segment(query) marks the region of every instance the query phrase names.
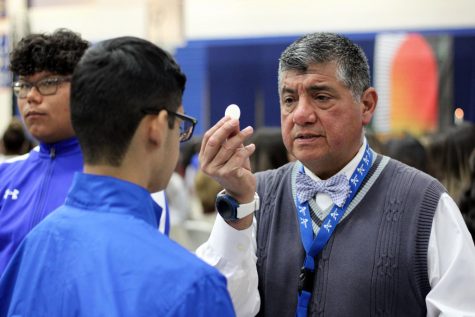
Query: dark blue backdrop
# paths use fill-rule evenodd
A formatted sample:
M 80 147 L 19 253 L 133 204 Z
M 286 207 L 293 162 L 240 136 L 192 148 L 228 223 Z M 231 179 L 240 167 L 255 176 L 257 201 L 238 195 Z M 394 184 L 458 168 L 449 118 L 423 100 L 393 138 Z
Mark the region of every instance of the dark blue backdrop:
M 196 132 L 198 136 L 223 116 L 226 106 L 232 103 L 238 104 L 242 109 L 241 126 L 251 125 L 256 128 L 264 126 L 280 126 L 280 118 L 277 88 L 277 75 L 278 59 L 282 51 L 300 35 L 294 36 L 222 40 L 205 40 L 189 41 L 186 47 L 178 49 L 175 56 L 188 78 L 187 86 L 184 97 L 184 105 L 187 113 L 198 118 L 199 122 Z M 452 104 L 464 109 L 466 119 L 475 122 L 475 29 L 457 29 L 455 30 L 404 30 L 412 32 L 418 32 L 424 35 L 443 33 L 452 35 L 454 40 L 453 45 L 454 99 Z M 345 34 L 351 39 L 361 46 L 365 52 L 372 68 L 373 62 L 375 37 L 378 33 L 365 33 L 363 34 Z

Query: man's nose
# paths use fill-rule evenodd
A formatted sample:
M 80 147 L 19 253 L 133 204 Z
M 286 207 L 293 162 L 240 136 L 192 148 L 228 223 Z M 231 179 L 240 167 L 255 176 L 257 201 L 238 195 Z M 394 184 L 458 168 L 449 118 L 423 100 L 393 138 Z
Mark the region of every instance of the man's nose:
M 294 123 L 301 125 L 304 125 L 308 123 L 313 123 L 316 121 L 317 117 L 314 106 L 313 105 L 311 101 L 308 97 L 300 97 L 298 101 L 297 107 L 295 109 L 293 115 L 293 119 Z

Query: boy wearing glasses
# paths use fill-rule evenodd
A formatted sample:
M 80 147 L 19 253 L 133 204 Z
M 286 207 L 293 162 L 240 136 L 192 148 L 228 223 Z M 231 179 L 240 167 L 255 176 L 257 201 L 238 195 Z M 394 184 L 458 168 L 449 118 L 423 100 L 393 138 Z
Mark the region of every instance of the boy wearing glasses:
M 70 82 L 74 68 L 85 51 L 89 47 L 89 43 L 76 34 L 67 30 L 59 30 L 52 34 L 32 34 L 22 39 L 10 54 L 10 68 L 16 80 L 13 84 L 13 89 L 24 124 L 32 136 L 39 141 L 39 145 L 29 153 L 0 165 L 0 277 L 4 271 L 10 259 L 25 235 L 53 210 L 63 203 L 75 172 L 82 169 L 82 154 L 71 123 L 69 106 Z
M 182 99 L 186 78 L 170 55 L 150 42 L 132 37 L 121 37 L 99 43 L 87 51 L 75 70 L 71 85 L 71 119 L 84 155 L 84 173 L 76 173 L 65 203 L 34 229 L 23 241 L 0 282 L 0 315 L 32 316 L 36 313 L 46 316 L 234 316 L 233 306 L 226 288 L 226 279 L 216 270 L 155 230 L 163 210 L 150 198 L 150 192 L 164 190 L 178 161 L 179 143 L 191 138 L 196 120 L 183 114 Z
M 0 165 L 0 277 L 20 243 L 27 233 L 51 212 L 63 203 L 75 172 L 82 170 L 83 161 L 80 147 L 71 124 L 70 113 L 70 84 L 73 71 L 89 44 L 77 34 L 65 29 L 60 29 L 51 34 L 31 34 L 22 39 L 10 54 L 10 69 L 16 79 L 12 86 L 23 121 L 32 136 L 39 141 L 39 146 L 26 155 L 6 162 Z M 153 196 L 166 210 L 163 214 L 159 227 L 160 231 L 168 233 L 169 227 L 168 208 L 162 191 Z

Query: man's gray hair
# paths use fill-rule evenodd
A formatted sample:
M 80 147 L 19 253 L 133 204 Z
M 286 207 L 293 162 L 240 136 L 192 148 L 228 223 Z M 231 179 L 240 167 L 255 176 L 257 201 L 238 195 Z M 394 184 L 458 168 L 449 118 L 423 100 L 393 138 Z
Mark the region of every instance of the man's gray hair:
M 335 62 L 337 66 L 337 79 L 341 81 L 351 92 L 355 101 L 359 102 L 362 95 L 365 90 L 370 87 L 370 77 L 368 61 L 362 49 L 347 38 L 338 34 L 330 33 L 313 33 L 304 36 L 298 39 L 285 49 L 279 60 L 278 81 L 280 90 L 283 72 L 290 71 L 295 71 L 305 73 L 311 65 L 320 64 L 326 64 L 331 62 Z

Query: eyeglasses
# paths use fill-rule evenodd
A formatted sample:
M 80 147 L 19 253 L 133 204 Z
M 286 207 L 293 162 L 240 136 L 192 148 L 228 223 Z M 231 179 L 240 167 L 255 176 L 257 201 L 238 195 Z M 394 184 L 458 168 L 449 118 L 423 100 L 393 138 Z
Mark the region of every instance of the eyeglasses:
M 194 118 L 190 116 L 188 116 L 184 114 L 178 113 L 165 109 L 145 109 L 141 111 L 145 114 L 157 114 L 162 110 L 166 110 L 168 114 L 172 115 L 176 117 L 180 120 L 181 120 L 180 125 L 180 130 L 179 141 L 182 142 L 186 142 L 192 137 L 195 126 L 196 125 L 198 121 Z
M 38 92 L 43 96 L 54 95 L 57 91 L 60 84 L 71 81 L 71 77 L 48 77 L 39 80 L 35 82 L 29 82 L 22 80 L 17 81 L 12 84 L 13 91 L 16 96 L 21 99 L 26 98 L 30 90 L 35 87 Z

